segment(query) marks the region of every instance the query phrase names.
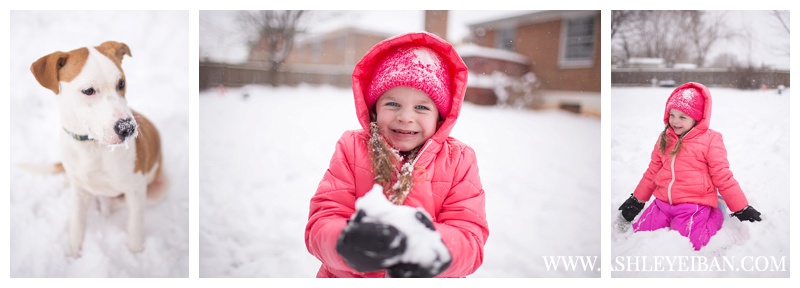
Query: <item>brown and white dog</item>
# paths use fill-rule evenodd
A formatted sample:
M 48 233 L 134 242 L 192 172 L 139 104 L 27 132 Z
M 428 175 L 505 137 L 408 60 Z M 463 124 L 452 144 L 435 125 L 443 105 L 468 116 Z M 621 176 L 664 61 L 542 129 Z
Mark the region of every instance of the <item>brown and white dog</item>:
M 161 172 L 162 164 L 160 137 L 155 127 L 145 117 L 129 108 L 126 99 L 126 78 L 120 64 L 125 55 L 132 56 L 127 44 L 111 41 L 107 41 L 96 47 L 85 47 L 66 52 L 57 51 L 42 57 L 33 63 L 30 68 L 37 81 L 44 87 L 53 91 L 57 96 L 63 133 L 61 137 L 62 163 L 74 195 L 73 208 L 69 220 L 69 242 L 71 256 L 79 257 L 84 237 L 87 211 L 90 201 L 96 197 L 123 198 L 129 210 L 127 226 L 127 246 L 131 252 L 143 251 L 143 214 L 146 200 L 155 198 L 164 192 L 165 181 Z

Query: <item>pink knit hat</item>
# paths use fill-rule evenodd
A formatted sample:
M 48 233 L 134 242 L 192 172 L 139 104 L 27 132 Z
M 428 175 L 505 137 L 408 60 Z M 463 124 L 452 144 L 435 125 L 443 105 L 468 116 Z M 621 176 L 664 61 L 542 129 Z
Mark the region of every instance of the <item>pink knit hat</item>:
M 368 107 L 372 108 L 379 97 L 389 89 L 399 86 L 408 86 L 424 92 L 430 97 L 436 106 L 441 117 L 445 118 L 450 112 L 452 101 L 450 91 L 451 81 L 449 76 L 447 63 L 434 51 L 428 48 L 419 46 L 403 46 L 387 54 L 375 68 L 373 77 L 367 91 L 365 101 Z
M 702 120 L 704 115 L 705 101 L 704 96 L 694 86 L 681 89 L 677 89 L 671 94 L 670 99 L 667 104 L 667 111 L 674 109 L 678 110 L 686 114 L 696 121 Z

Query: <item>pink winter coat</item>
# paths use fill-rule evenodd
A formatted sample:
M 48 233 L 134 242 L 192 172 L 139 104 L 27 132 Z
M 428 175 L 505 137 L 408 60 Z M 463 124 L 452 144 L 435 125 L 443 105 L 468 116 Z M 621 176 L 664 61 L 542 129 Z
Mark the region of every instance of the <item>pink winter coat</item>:
M 669 155 L 677 142 L 678 136 L 670 126 L 667 130 L 668 144 L 664 155 L 659 150 L 657 141 L 651 156 L 651 161 L 647 169 L 634 192 L 634 196 L 641 201 L 648 201 L 652 195 L 661 200 L 672 205 L 682 203 L 693 203 L 716 207 L 718 199 L 717 192 L 722 196 L 731 211 L 740 211 L 748 205 L 748 201 L 729 168 L 726 149 L 723 143 L 722 134 L 709 128 L 712 104 L 709 90 L 700 83 L 689 82 L 675 89 L 677 91 L 687 87 L 696 87 L 705 99 L 704 118 L 684 136 L 679 152 L 674 156 Z M 664 120 L 665 125 L 669 120 L 669 112 L 665 107 Z M 673 93 L 672 97 L 680 93 Z
M 425 169 L 414 172 L 414 184 L 403 205 L 423 208 L 432 218 L 433 223 L 453 257 L 451 266 L 438 277 L 465 277 L 475 271 L 483 262 L 483 249 L 489 233 L 485 213 L 484 192 L 480 181 L 475 153 L 472 148 L 449 136 L 459 114 L 465 94 L 467 78 L 467 68 L 455 50 L 447 43 L 432 34 L 422 33 L 412 33 L 385 40 L 367 53 L 357 65 L 353 74 L 353 87 L 357 116 L 363 129 L 345 132 L 338 141 L 330 165 L 310 202 L 309 220 L 305 232 L 305 240 L 308 251 L 323 263 L 316 277 L 385 277 L 385 271 L 361 273 L 349 267 L 335 250 L 337 238 L 354 211 L 355 201 L 369 191 L 375 183 L 367 148 L 369 136 L 370 113 L 364 99 L 373 69 L 382 54 L 392 48 L 409 43 L 425 45 L 438 52 L 450 63 L 452 79 L 452 110 L 439 125 L 437 132 L 424 144 L 416 161 L 416 166 Z

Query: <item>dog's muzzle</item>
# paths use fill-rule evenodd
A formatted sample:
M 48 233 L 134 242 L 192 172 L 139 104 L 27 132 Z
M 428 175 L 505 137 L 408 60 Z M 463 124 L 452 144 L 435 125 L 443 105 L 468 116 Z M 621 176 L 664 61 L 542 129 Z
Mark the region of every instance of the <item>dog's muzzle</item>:
M 136 128 L 136 124 L 131 117 L 126 119 L 121 119 L 114 125 L 114 130 L 119 137 L 123 141 L 128 137 L 134 134 Z

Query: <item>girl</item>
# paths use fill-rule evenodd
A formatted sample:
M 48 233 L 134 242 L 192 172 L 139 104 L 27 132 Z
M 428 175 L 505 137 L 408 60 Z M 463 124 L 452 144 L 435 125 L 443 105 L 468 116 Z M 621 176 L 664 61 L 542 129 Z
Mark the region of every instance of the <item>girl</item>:
M 309 220 L 305 232 L 305 240 L 308 251 L 322 262 L 317 277 L 381 277 L 390 276 L 433 277 L 464 277 L 474 272 L 482 263 L 484 245 L 488 236 L 488 226 L 485 216 L 485 202 L 474 152 L 470 147 L 449 136 L 459 114 L 466 90 L 467 68 L 451 45 L 433 34 L 421 32 L 399 35 L 376 44 L 356 65 L 352 78 L 357 116 L 363 129 L 345 132 L 338 142 L 329 167 L 310 202 Z M 396 239 L 408 239 L 418 235 L 405 235 L 392 225 L 362 222 L 364 211 L 356 211 L 354 202 L 373 188 L 374 183 L 380 184 L 386 197 L 395 204 L 422 208 L 431 219 L 418 212 L 415 222 L 438 232 L 450 255 L 437 255 L 438 263 L 389 263 L 388 259 L 404 253 L 404 243 L 398 243 Z
M 689 82 L 676 88 L 668 98 L 664 113 L 665 128 L 651 153 L 651 162 L 635 190 L 619 209 L 626 220 L 631 222 L 653 194 L 656 198 L 632 225 L 635 232 L 642 231 L 650 231 L 668 227 L 689 238 L 695 250 L 700 250 L 722 226 L 723 219 L 722 210 L 718 206 L 718 192 L 732 212 L 731 217 L 735 216 L 741 221 L 761 221 L 760 213 L 748 204 L 746 197 L 729 169 L 726 150 L 720 133 L 709 128 L 711 112 L 711 100 L 710 93 L 706 87 L 699 83 Z

